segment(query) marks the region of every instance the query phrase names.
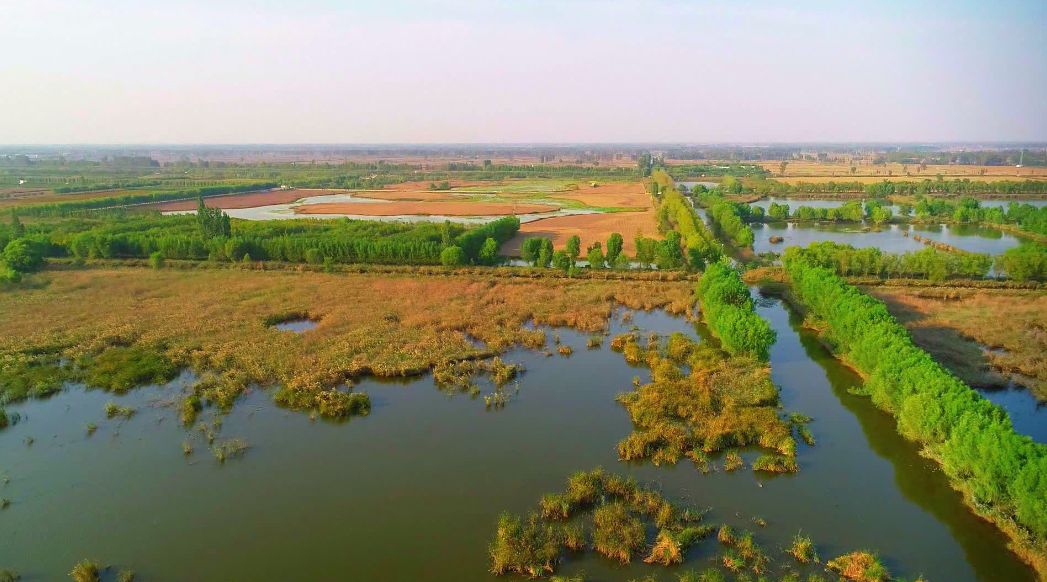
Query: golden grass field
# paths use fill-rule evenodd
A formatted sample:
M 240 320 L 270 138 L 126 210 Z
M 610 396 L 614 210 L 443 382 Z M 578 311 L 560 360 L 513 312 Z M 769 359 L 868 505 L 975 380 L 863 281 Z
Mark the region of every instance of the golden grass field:
M 522 224 L 518 233 L 501 247 L 500 252 L 507 256 L 519 256 L 521 244 L 528 237 L 543 237 L 551 239 L 555 249 L 559 250 L 565 247 L 568 238 L 575 235 L 580 236 L 583 253 L 588 246 L 596 242 L 605 245 L 610 234 L 616 232 L 624 237 L 624 252 L 630 256 L 635 253 L 634 239 L 637 233 L 654 238 L 659 237 L 655 212 L 652 208 L 641 212 L 623 212 L 552 217 L 529 222 Z
M 853 164 L 856 172 L 851 173 L 852 164 L 841 162 L 821 162 L 792 160 L 788 162 L 784 176 L 780 176 L 780 161 L 759 162 L 775 179 L 790 183 L 798 182 L 849 181 L 874 182 L 885 180 L 910 180 L 933 179 L 939 174 L 946 178 L 966 178 L 985 181 L 1034 179 L 1047 180 L 1047 167 L 982 166 L 966 165 L 928 165 L 921 171 L 918 164 L 900 164 L 896 163 L 880 164 L 861 163 Z
M 129 268 L 101 268 L 89 270 L 49 271 L 36 275 L 39 284 L 0 293 L 0 364 L 17 362 L 37 352 L 56 353 L 71 359 L 116 345 L 134 345 L 163 352 L 175 363 L 236 380 L 239 385 L 279 383 L 317 392 L 364 374 L 393 376 L 423 371 L 438 363 L 481 353 L 468 339 L 468 335 L 486 342 L 488 354 L 524 341 L 533 344 L 535 332 L 522 328 L 528 320 L 594 332 L 604 329 L 615 304 L 634 309 L 667 308 L 678 314 L 691 303 L 691 284 L 684 282 L 496 278 L 491 275 L 339 274 L 231 269 L 188 271 Z M 264 326 L 265 318 L 291 312 L 303 312 L 319 322 L 316 328 L 301 336 Z
M 916 343 L 934 355 L 940 362 L 970 384 L 983 386 L 1005 385 L 1007 378 L 1027 387 L 1040 399 L 1047 401 L 1047 292 L 1042 291 L 885 287 L 869 287 L 867 291 L 885 302 L 890 310 L 911 332 Z

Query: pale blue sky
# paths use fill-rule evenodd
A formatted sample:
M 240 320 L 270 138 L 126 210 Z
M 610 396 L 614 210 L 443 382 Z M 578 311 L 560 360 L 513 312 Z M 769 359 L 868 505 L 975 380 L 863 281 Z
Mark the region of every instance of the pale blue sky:
M 1047 140 L 1047 2 L 688 2 L 681 0 L 432 0 L 367 2 L 254 0 L 155 2 L 145 0 L 0 0 L 0 143 L 152 143 L 563 142 L 974 141 Z

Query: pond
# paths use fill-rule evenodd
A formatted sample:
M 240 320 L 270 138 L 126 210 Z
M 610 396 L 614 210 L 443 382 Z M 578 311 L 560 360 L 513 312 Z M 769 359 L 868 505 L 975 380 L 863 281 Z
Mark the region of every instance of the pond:
M 281 331 L 288 331 L 300 334 L 316 328 L 317 322 L 307 318 L 299 318 L 276 323 L 272 327 Z
M 556 331 L 575 352 L 569 359 L 516 348 L 502 357 L 528 368 L 506 408 L 486 410 L 482 399 L 439 391 L 429 376 L 398 382 L 363 381 L 357 388 L 372 395 L 372 415 L 340 423 L 319 421 L 273 406 L 269 390 L 249 391 L 225 419 L 218 439 L 240 437 L 251 445 L 245 457 L 217 463 L 197 430 L 186 435 L 172 406 L 194 380 L 188 372 L 166 386 L 141 388 L 120 396 L 73 386 L 52 398 L 11 405 L 25 419 L 0 433 L 0 474 L 11 479 L 0 491 L 14 503 L 0 514 L 0 567 L 15 569 L 27 579 L 62 579 L 74 563 L 88 556 L 156 580 L 330 579 L 335 571 L 357 580 L 491 580 L 486 553 L 500 511 L 529 511 L 543 493 L 560 489 L 569 473 L 598 466 L 653 484 L 672 500 L 711 509 L 706 521 L 753 529 L 756 540 L 776 558 L 799 529 L 813 538 L 823 559 L 861 547 L 878 550 L 893 573 L 910 578 L 922 572 L 932 580 L 1033 580 L 1033 573 L 1006 549 L 1003 535 L 968 511 L 935 465 L 894 432 L 894 420 L 848 390 L 861 380 L 831 357 L 779 300 L 762 298 L 757 308 L 779 334 L 771 355 L 773 379 L 782 389 L 783 410 L 810 414 L 817 446 L 799 448 L 800 474 L 765 478 L 746 470 L 703 475 L 687 460 L 671 468 L 619 462 L 614 447 L 632 428 L 626 412 L 613 398 L 647 371 L 631 367 L 607 346 L 587 350 L 587 336 L 565 328 Z M 585 573 L 587 579 L 622 581 L 650 574 L 668 582 L 684 569 L 707 567 L 721 549 L 709 538 L 690 550 L 683 568 L 666 569 L 637 562 L 624 568 L 592 554 L 566 561 L 562 574 Z M 639 313 L 627 324 L 618 312 L 612 325 L 616 334 L 633 326 L 666 334 L 678 330 L 711 342 L 705 329 L 661 312 Z M 102 408 L 108 400 L 138 409 L 129 420 L 106 419 Z M 184 457 L 181 443 L 188 438 L 196 450 Z M 767 528 L 753 525 L 756 515 L 768 521 Z M 92 421 L 100 427 L 90 436 L 84 428 Z
M 858 198 L 850 199 L 822 199 L 788 198 L 769 196 L 750 203 L 750 206 L 760 207 L 767 211 L 771 203 L 786 204 L 790 206 L 790 210 L 794 211 L 801 206 L 816 208 L 838 208 L 849 202 L 856 201 L 864 203 L 863 199 Z M 979 200 L 979 206 L 984 207 L 997 207 L 1006 209 L 1012 200 Z M 1047 206 L 1047 200 L 1014 200 L 1012 201 L 1021 204 L 1028 204 L 1038 208 Z M 899 210 L 898 205 L 891 205 L 892 212 L 897 214 Z
M 999 255 L 1008 249 L 1018 245 L 1022 241 L 1018 237 L 994 229 L 971 225 L 922 224 L 904 225 L 891 224 L 880 227 L 849 223 L 798 223 L 773 222 L 752 224 L 754 239 L 753 249 L 755 253 L 773 252 L 780 253 L 788 246 L 806 246 L 814 242 L 831 241 L 860 248 L 874 247 L 890 253 L 900 253 L 920 250 L 926 246 L 913 238 L 914 234 L 971 252 Z M 777 243 L 770 243 L 771 237 L 781 237 L 784 241 Z

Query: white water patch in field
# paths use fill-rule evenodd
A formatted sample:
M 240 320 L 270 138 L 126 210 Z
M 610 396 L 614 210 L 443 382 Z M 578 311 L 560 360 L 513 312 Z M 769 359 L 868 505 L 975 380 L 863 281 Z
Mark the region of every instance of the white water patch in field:
M 509 215 L 507 214 L 468 216 L 420 215 L 411 214 L 387 216 L 377 216 L 362 214 L 341 213 L 309 214 L 295 214 L 295 207 L 331 203 L 386 204 L 394 201 L 360 197 L 349 194 L 334 194 L 306 197 L 302 198 L 292 203 L 260 206 L 251 208 L 229 209 L 223 211 L 231 217 L 246 220 L 283 220 L 300 218 L 315 219 L 319 220 L 345 218 L 357 220 L 410 223 L 423 222 L 443 222 L 447 221 L 466 224 L 483 224 Z M 524 223 L 546 218 L 599 213 L 595 210 L 585 209 L 561 209 L 549 212 L 518 214 L 520 221 Z M 163 212 L 164 215 L 185 214 L 195 214 L 195 210 Z

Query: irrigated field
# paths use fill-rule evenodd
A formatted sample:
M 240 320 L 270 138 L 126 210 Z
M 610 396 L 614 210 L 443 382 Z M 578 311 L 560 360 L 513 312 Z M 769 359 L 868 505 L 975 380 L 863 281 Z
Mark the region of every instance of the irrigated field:
M 998 386 L 1006 384 L 1007 378 L 1027 387 L 1041 400 L 1047 400 L 1047 293 L 1039 291 L 999 290 L 975 290 L 936 288 L 872 287 L 867 290 L 885 302 L 893 314 L 910 330 L 916 343 L 931 353 L 948 368 L 974 386 Z

